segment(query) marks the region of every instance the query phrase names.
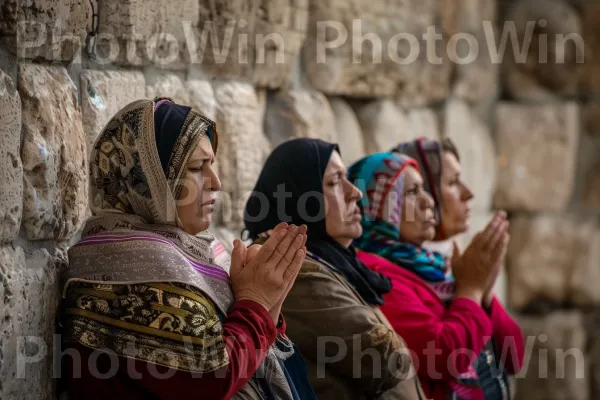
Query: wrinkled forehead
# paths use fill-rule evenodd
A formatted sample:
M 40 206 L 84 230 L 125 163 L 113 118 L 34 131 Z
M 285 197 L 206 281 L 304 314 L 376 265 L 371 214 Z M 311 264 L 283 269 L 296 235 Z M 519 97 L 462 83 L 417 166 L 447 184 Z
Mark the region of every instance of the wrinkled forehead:
M 189 162 L 196 161 L 201 161 L 209 159 L 210 160 L 214 159 L 215 154 L 213 148 L 211 141 L 209 137 L 204 134 L 199 141 L 195 148 L 190 155 Z

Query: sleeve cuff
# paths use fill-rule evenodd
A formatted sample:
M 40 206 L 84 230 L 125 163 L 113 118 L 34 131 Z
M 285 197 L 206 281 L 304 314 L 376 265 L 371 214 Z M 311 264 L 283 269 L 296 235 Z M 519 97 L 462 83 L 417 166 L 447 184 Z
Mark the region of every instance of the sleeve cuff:
M 470 299 L 466 298 L 456 298 L 452 303 L 450 309 L 456 311 L 464 310 L 469 312 L 473 314 L 478 321 L 485 326 L 485 330 L 491 335 L 493 330 L 492 325 L 491 315 L 488 314 L 481 305 Z
M 277 328 L 271 316 L 264 306 L 252 300 L 239 300 L 234 303 L 231 310 L 243 310 L 248 311 L 255 316 L 253 322 L 263 324 L 267 335 L 271 342 L 275 340 L 277 333 Z

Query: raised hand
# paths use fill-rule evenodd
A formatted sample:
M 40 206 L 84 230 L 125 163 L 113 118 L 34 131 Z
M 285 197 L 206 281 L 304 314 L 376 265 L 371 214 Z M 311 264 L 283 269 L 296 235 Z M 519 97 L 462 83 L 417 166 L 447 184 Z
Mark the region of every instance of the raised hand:
M 452 268 L 457 286 L 457 297 L 465 297 L 470 298 L 478 303 L 482 302 L 483 297 L 488 294 L 496 279 L 506 251 L 508 222 L 506 220 L 506 213 L 500 211 L 492 219 L 483 231 L 476 234 L 464 253 L 459 256 L 455 248 L 452 263 Z
M 304 245 L 306 238 L 306 227 L 289 226 L 283 222 L 275 228 L 266 243 L 258 248 L 252 245 L 251 250 L 238 240 L 235 240 L 230 273 L 232 288 L 236 300 L 248 299 L 259 303 L 270 312 L 284 299 L 292 285 L 304 261 L 305 255 Z

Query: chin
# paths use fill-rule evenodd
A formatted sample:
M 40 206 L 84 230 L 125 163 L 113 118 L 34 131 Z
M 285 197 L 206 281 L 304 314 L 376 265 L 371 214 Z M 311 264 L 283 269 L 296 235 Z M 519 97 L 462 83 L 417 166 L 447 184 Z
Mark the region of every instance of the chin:
M 431 241 L 434 240 L 436 232 L 434 227 L 429 227 L 431 228 L 427 228 L 423 235 L 423 242 L 427 241 Z
M 362 226 L 359 224 L 357 224 L 353 226 L 350 232 L 350 236 L 354 239 L 356 239 L 360 237 L 362 235 L 363 231 Z
M 200 221 L 199 221 L 191 226 L 189 230 L 185 230 L 187 231 L 193 235 L 197 235 L 201 232 L 208 230 L 210 226 L 210 218 L 205 218 L 204 220 Z

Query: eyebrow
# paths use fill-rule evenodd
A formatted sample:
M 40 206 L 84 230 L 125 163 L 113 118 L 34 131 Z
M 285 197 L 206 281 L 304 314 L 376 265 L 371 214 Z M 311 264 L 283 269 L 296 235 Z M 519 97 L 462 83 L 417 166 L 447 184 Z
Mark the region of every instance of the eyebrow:
M 198 162 L 212 161 L 213 159 L 214 158 L 209 155 L 204 155 L 200 157 L 190 158 L 189 163 Z
M 327 174 L 327 176 L 344 175 L 346 174 L 346 171 L 343 169 L 340 168 Z

